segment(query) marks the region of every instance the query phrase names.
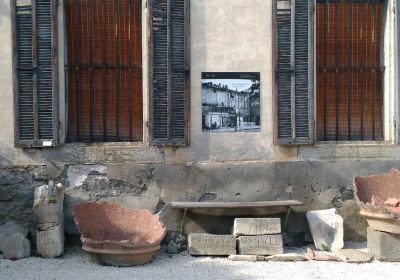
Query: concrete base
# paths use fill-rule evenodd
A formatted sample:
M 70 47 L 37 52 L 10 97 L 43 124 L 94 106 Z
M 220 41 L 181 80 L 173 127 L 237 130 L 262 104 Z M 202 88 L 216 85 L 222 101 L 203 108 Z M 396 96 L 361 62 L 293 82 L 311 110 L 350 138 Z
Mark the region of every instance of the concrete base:
M 188 241 L 189 250 L 189 254 L 194 255 L 213 255 L 217 256 L 236 255 L 236 237 L 232 235 L 216 235 L 201 233 L 193 233 L 189 234 Z
M 282 235 L 278 234 L 276 235 L 271 235 L 249 236 L 242 236 L 238 238 L 238 253 L 245 255 L 270 255 L 283 254 L 283 246 Z
M 388 261 L 400 261 L 400 235 L 396 235 L 384 232 L 378 231 L 368 228 L 367 233 L 368 249 L 370 254 L 375 258 L 379 260 Z
M 260 235 L 273 234 L 277 234 L 281 233 L 281 220 L 278 218 L 236 218 L 234 221 L 234 226 L 233 235 L 237 236 L 246 235 Z

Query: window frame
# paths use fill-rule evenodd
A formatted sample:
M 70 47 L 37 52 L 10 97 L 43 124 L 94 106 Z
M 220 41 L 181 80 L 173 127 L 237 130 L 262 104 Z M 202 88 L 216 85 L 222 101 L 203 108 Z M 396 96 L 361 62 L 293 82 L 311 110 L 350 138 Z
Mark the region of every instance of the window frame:
M 400 144 L 400 14 L 400 1 L 392 0 L 384 0 L 383 2 L 392 5 L 392 8 L 387 10 L 387 13 L 393 13 L 394 18 L 389 23 L 393 29 L 393 35 L 390 44 L 393 44 L 394 49 L 392 53 L 394 57 L 392 58 L 394 75 L 395 80 L 395 84 L 392 90 L 383 89 L 383 124 L 382 128 L 384 137 L 383 140 L 367 141 L 315 141 L 316 137 L 316 108 L 315 110 L 316 95 L 313 91 L 310 114 L 310 118 L 313 140 L 308 143 L 298 143 L 295 141 L 279 141 L 278 136 L 277 93 L 276 75 L 277 45 L 277 21 L 276 12 L 278 0 L 273 0 L 272 7 L 272 41 L 273 45 L 272 50 L 273 66 L 272 73 L 274 85 L 273 86 L 273 135 L 273 141 L 274 145 L 292 146 L 311 146 L 315 144 L 340 145 L 368 145 L 375 144 L 379 145 L 391 143 L 396 144 Z M 316 0 L 310 0 L 312 3 L 312 11 L 311 15 L 313 20 L 313 39 L 312 43 L 315 50 L 316 38 L 315 32 L 316 30 L 316 22 L 315 18 L 316 12 Z M 311 84 L 314 89 L 316 84 L 316 53 L 314 50 L 312 56 L 313 62 L 313 70 L 314 74 Z M 394 102 L 393 108 L 389 108 L 384 101 L 389 96 Z M 385 84 L 384 78 L 381 84 Z M 382 34 L 385 32 L 382 29 Z

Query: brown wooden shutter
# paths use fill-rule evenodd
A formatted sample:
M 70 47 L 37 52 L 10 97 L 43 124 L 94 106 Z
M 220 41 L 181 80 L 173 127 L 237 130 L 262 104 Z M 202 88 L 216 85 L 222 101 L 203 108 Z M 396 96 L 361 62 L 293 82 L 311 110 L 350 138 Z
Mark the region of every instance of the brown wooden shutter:
M 314 141 L 313 102 L 313 15 L 312 9 L 313 5 L 311 0 L 276 0 L 274 9 L 275 13 L 276 47 L 275 78 L 275 92 L 274 96 L 275 116 L 275 143 L 284 145 L 309 144 Z
M 181 146 L 188 145 L 189 141 L 189 117 L 190 95 L 189 54 L 189 1 L 185 0 L 152 0 L 152 18 L 151 67 L 151 86 L 150 107 L 151 111 L 150 120 L 150 143 L 157 145 L 172 145 Z
M 25 147 L 33 147 L 56 146 L 58 143 L 58 113 L 57 70 L 57 0 L 15 0 L 13 3 L 13 17 L 15 22 L 13 26 L 14 40 L 13 50 L 14 56 L 15 120 L 15 142 L 16 146 Z

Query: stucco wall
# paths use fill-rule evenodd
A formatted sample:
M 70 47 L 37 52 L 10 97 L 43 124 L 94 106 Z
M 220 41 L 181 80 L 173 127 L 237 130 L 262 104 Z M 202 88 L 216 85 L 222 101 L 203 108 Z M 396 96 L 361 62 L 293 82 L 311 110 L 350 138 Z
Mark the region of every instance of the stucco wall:
M 19 165 L 46 164 L 50 161 L 62 162 L 68 164 L 68 159 L 72 158 L 71 163 L 97 163 L 120 160 L 130 162 L 172 162 L 176 163 L 197 162 L 288 160 L 301 160 L 306 155 L 315 158 L 328 159 L 324 149 L 309 147 L 289 147 L 273 145 L 273 115 L 272 106 L 273 78 L 272 1 L 256 0 L 241 1 L 219 0 L 192 0 L 190 12 L 191 24 L 191 103 L 190 146 L 185 148 L 164 148 L 150 147 L 146 144 L 148 133 L 146 123 L 148 119 L 147 40 L 148 35 L 147 12 L 145 2 L 143 2 L 143 54 L 144 124 L 144 143 L 116 144 L 65 144 L 58 148 L 36 149 L 14 149 L 14 131 L 12 61 L 12 50 L 10 0 L 0 0 L 0 59 L 1 63 L 0 74 L 0 108 L 2 115 L 0 122 L 0 165 Z M 201 123 L 201 75 L 203 71 L 244 71 L 261 73 L 261 132 L 212 133 L 202 132 Z M 387 66 L 385 78 L 385 127 L 387 142 L 383 146 L 364 149 L 368 153 L 376 154 L 377 149 L 382 155 L 390 151 L 400 151 L 399 147 L 391 145 L 393 110 L 393 88 L 394 66 L 391 60 L 394 49 L 393 38 L 393 13 L 388 13 L 385 35 L 384 59 Z M 60 128 L 65 129 L 65 112 L 63 72 L 63 50 L 61 46 L 60 51 Z M 330 154 L 340 153 L 346 156 L 349 144 L 329 146 Z M 64 45 L 62 32 L 63 18 L 60 9 L 60 46 Z M 357 148 L 366 146 L 365 143 L 352 144 Z M 352 154 L 351 158 L 361 158 L 364 156 Z M 105 155 L 94 153 L 96 150 L 103 151 Z M 66 135 L 61 131 L 61 140 Z M 119 151 L 114 157 L 115 151 Z M 391 10 L 389 5 L 386 9 Z

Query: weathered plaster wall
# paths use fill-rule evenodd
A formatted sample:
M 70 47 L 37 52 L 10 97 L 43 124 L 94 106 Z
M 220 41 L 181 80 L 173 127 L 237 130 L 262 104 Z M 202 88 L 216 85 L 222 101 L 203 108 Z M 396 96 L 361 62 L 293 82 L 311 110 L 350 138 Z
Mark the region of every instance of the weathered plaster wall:
M 213 0 L 192 0 L 190 13 L 191 24 L 191 145 L 186 148 L 150 147 L 146 144 L 148 132 L 146 124 L 148 113 L 147 41 L 148 31 L 146 4 L 143 0 L 143 59 L 144 119 L 144 143 L 118 144 L 65 144 L 58 148 L 36 149 L 14 149 L 13 81 L 12 76 L 12 49 L 10 0 L 0 0 L 0 59 L 2 67 L 0 69 L 0 107 L 2 114 L 0 121 L 0 165 L 37 165 L 57 163 L 100 163 L 122 161 L 140 163 L 169 162 L 173 163 L 202 162 L 285 160 L 301 160 L 306 157 L 329 159 L 334 154 L 342 154 L 346 158 L 349 150 L 352 158 L 364 158 L 362 154 L 356 155 L 353 151 L 360 148 L 368 154 L 372 150 L 395 157 L 400 154 L 400 148 L 389 143 L 382 145 L 373 145 L 362 143 L 347 145 L 330 145 L 328 155 L 325 150 L 317 147 L 289 147 L 273 145 L 272 90 L 273 81 L 272 48 L 272 1 L 254 0 L 245 1 Z M 261 132 L 213 133 L 201 132 L 201 71 L 253 71 L 261 73 Z M 394 71 L 391 59 L 393 52 L 393 15 L 390 8 L 393 1 L 389 0 L 390 5 L 384 6 L 389 11 L 385 26 L 385 51 L 384 57 L 387 73 L 385 77 L 385 103 L 385 116 L 386 138 L 392 137 L 393 103 L 391 97 Z M 61 129 L 65 129 L 65 108 L 63 74 L 63 64 L 64 50 L 60 47 L 60 95 Z M 59 45 L 64 47 L 62 11 L 60 7 Z M 61 130 L 61 138 L 66 137 Z
M 180 230 L 181 215 L 179 211 L 171 209 L 169 202 L 178 200 L 193 201 L 245 201 L 295 199 L 303 201 L 305 206 L 294 208 L 298 215 L 293 215 L 288 231 L 293 235 L 299 234 L 304 240 L 307 229 L 304 217 L 301 213 L 310 209 L 322 209 L 336 207 L 345 218 L 345 238 L 359 240 L 365 237 L 366 222 L 357 215 L 359 210 L 353 199 L 352 184 L 354 174 L 365 175 L 386 171 L 394 166 L 400 167 L 400 161 L 396 160 L 379 161 L 375 160 L 356 161 L 352 160 L 339 160 L 335 161 L 317 161 L 255 162 L 180 164 L 137 164 L 115 163 L 96 165 L 75 165 L 67 166 L 56 180 L 67 186 L 65 193 L 65 203 L 66 233 L 77 234 L 70 208 L 75 203 L 92 200 L 109 200 L 132 208 L 146 208 L 160 215 L 163 222 L 171 230 Z M 28 226 L 32 226 L 32 217 L 33 189 L 50 178 L 44 167 L 32 167 L 28 168 L 0 168 L 0 224 L 10 219 L 16 219 Z M 190 215 L 186 227 L 188 232 L 229 230 L 229 218 L 227 223 L 228 227 L 221 227 L 220 219 L 205 215 Z
M 191 2 L 191 118 L 191 147 L 175 149 L 171 148 L 160 149 L 166 162 L 234 161 L 251 160 L 288 159 L 296 156 L 296 149 L 273 146 L 272 141 L 272 26 L 271 18 L 272 12 L 272 1 L 253 0 L 245 1 L 196 0 Z M 201 129 L 201 71 L 248 71 L 261 72 L 261 108 L 262 112 L 261 131 L 254 133 L 203 133 Z M 78 145 L 64 145 L 58 148 L 23 150 L 14 148 L 13 117 L 12 50 L 10 7 L 10 0 L 0 0 L 2 6 L 0 27 L 2 31 L 0 45 L 2 66 L 0 70 L 0 78 L 2 83 L 1 96 L 1 110 L 5 113 L 0 121 L 0 164 L 7 165 L 20 165 L 43 164 L 52 159 L 56 153 L 61 158 L 81 157 L 88 154 L 97 147 L 103 151 L 109 146 L 111 154 L 115 149 L 115 145 Z M 62 29 L 63 17 L 60 11 L 59 16 L 60 26 L 59 30 L 60 36 L 59 43 L 61 47 L 59 56 L 60 64 L 60 93 L 61 97 L 60 108 L 61 131 L 59 136 L 64 140 L 65 118 L 65 109 L 63 67 L 64 52 L 62 47 L 64 41 Z M 148 30 L 145 16 L 143 22 L 143 68 L 144 108 L 147 108 L 147 45 Z M 129 149 L 142 150 L 142 154 L 139 159 L 154 151 L 154 148 L 139 144 L 120 145 L 122 153 L 130 154 Z M 148 134 L 146 129 L 147 110 L 144 110 L 144 135 Z M 147 15 L 145 4 L 143 1 L 143 14 Z M 87 161 L 82 163 L 92 163 L 96 159 Z
M 191 101 L 191 144 L 189 148 L 176 150 L 172 149 L 166 149 L 166 161 L 176 162 L 187 161 L 225 161 L 277 159 L 295 156 L 294 152 L 289 149 L 274 149 L 272 142 L 273 129 L 272 124 L 272 87 L 273 83 L 272 48 L 272 1 L 255 0 L 245 1 L 213 0 L 196 0 L 191 2 Z M 201 73 L 202 72 L 221 72 L 261 72 L 261 131 L 254 133 L 241 132 L 235 133 L 203 133 L 201 125 Z

